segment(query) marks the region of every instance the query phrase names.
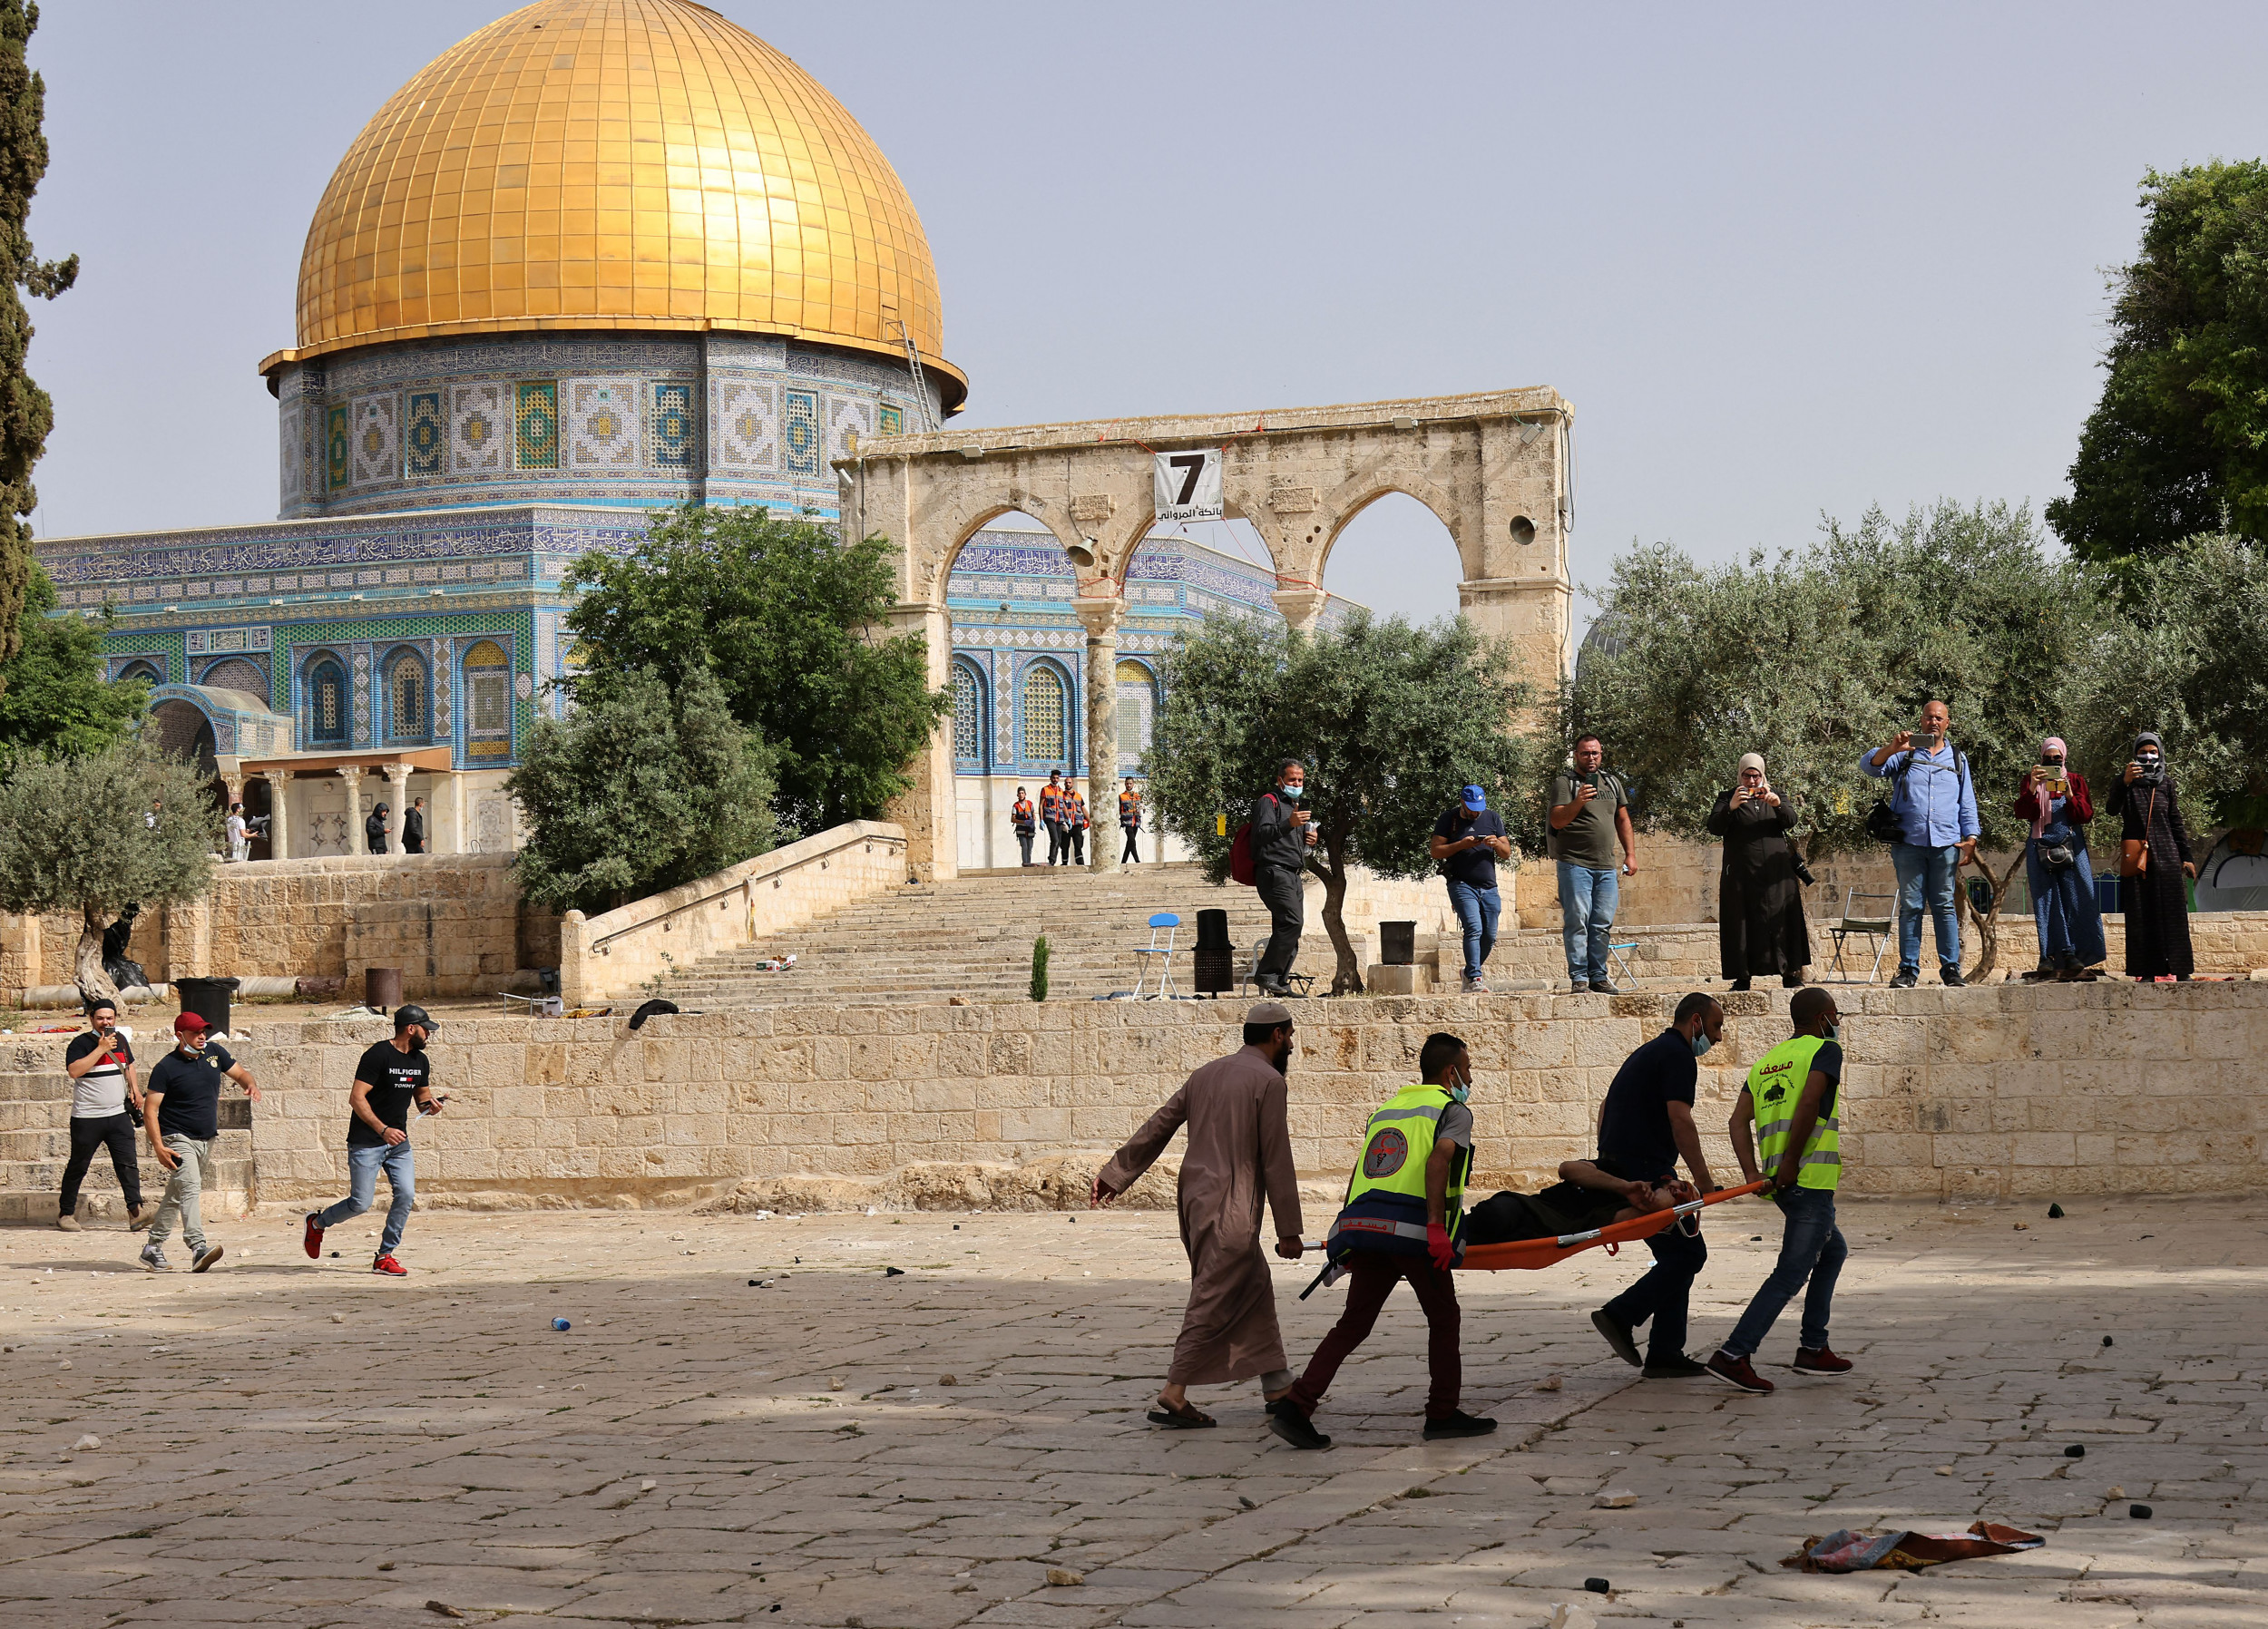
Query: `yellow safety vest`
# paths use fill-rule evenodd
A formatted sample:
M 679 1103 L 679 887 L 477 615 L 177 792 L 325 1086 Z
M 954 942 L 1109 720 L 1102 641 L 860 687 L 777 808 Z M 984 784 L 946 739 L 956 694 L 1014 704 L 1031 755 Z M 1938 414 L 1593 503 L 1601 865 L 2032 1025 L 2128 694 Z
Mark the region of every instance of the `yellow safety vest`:
M 1771 1176 L 1784 1158 L 1796 1107 L 1808 1078 L 1812 1060 L 1827 1040 L 1817 1035 L 1799 1035 L 1779 1044 L 1759 1058 L 1750 1071 L 1746 1086 L 1754 1107 L 1760 1164 L 1765 1175 Z M 1839 1185 L 1839 1116 L 1823 1108 L 1800 1156 L 1797 1186 L 1832 1191 Z M 1833 1097 L 1839 1102 L 1840 1082 L 1834 1086 Z
M 1371 1195 L 1414 1201 L 1422 1214 L 1426 1199 L 1425 1175 L 1442 1112 L 1452 1101 L 1447 1089 L 1438 1085 L 1420 1083 L 1406 1087 L 1374 1111 L 1366 1126 L 1363 1152 L 1350 1177 L 1346 1203 L 1350 1205 Z M 1454 1238 L 1462 1220 L 1461 1198 L 1471 1158 L 1469 1147 L 1452 1162 L 1445 1198 L 1445 1224 Z

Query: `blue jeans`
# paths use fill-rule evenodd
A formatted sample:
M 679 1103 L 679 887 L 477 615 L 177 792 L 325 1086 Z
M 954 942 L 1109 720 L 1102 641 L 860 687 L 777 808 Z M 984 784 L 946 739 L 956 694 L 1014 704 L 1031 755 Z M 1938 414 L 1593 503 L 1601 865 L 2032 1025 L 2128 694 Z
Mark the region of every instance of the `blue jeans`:
M 2104 931 L 2084 834 L 2060 820 L 2048 824 L 2040 837 L 2028 840 L 2026 863 L 2043 965 L 2084 968 L 2107 959 Z M 2038 856 L 2042 844 L 2068 844 L 2075 863 L 2057 871 L 2048 870 Z
M 1839 1273 L 1848 1254 L 1848 1247 L 1835 1223 L 1834 1190 L 1799 1188 L 1774 1195 L 1785 1220 L 1778 1262 L 1721 1348 L 1729 1357 L 1749 1358 L 1759 1349 L 1779 1314 L 1808 1278 L 1799 1339 L 1800 1348 L 1815 1351 L 1827 1346 L 1832 1300 Z
M 318 1214 L 317 1226 L 325 1229 L 368 1211 L 374 1205 L 377 1174 L 383 1166 L 391 1188 L 391 1200 L 377 1254 L 391 1254 L 398 1244 L 413 1205 L 415 1189 L 414 1161 L 410 1142 L 389 1146 L 349 1146 L 347 1150 L 350 1170 L 350 1195 Z
M 1898 888 L 1901 972 L 1918 972 L 1924 902 L 1933 921 L 1938 958 L 1942 966 L 1957 967 L 1961 957 L 1957 888 L 1960 856 L 1959 846 L 1928 847 L 1899 842 L 1892 844 L 1892 855 Z
M 1447 883 L 1451 902 L 1463 930 L 1463 975 L 1469 981 L 1480 979 L 1482 968 L 1496 941 L 1501 896 L 1496 887 L 1482 888 L 1452 877 Z
M 1616 868 L 1595 869 L 1560 860 L 1557 865 L 1559 893 L 1563 914 L 1563 935 L 1570 982 L 1608 982 L 1608 940 L 1618 901 L 1618 875 Z

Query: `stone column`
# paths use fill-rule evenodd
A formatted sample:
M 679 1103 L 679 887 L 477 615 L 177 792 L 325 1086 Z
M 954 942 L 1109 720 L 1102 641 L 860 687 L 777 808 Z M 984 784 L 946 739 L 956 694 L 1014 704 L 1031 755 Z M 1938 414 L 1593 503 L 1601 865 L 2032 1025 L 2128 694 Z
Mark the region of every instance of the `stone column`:
M 1293 629 L 1303 633 L 1313 633 L 1327 598 L 1326 592 L 1320 589 L 1279 589 L 1272 592 L 1271 599 Z
M 290 824 L 288 800 L 294 775 L 288 771 L 270 770 L 263 773 L 262 776 L 269 785 L 270 820 L 269 837 L 273 859 L 290 858 Z
M 1089 863 L 1090 871 L 1118 870 L 1120 852 L 1117 818 L 1118 760 L 1116 675 L 1118 630 L 1126 614 L 1123 598 L 1074 598 L 1073 607 L 1086 630 L 1086 747 L 1090 764 L 1086 793 L 1090 811 Z
M 359 803 L 359 788 L 364 771 L 359 766 L 347 766 L 340 768 L 338 773 L 345 785 L 346 792 L 347 854 L 365 855 L 368 853 Z
M 946 882 L 958 874 L 956 785 L 952 734 L 953 721 L 950 713 L 940 723 L 927 747 L 907 766 L 914 785 L 886 805 L 883 819 L 904 827 L 907 836 L 906 860 L 909 875 L 924 882 Z M 893 607 L 888 613 L 891 634 L 915 633 L 923 637 L 928 654 L 927 681 L 933 689 L 951 683 L 951 619 L 942 602 L 914 602 Z
M 465 818 L 465 772 L 452 769 L 449 773 L 448 779 L 450 810 L 447 826 L 449 841 L 445 848 L 437 843 L 433 845 L 436 851 L 460 854 L 467 853 Z
M 382 766 L 387 785 L 393 828 L 392 853 L 402 853 L 400 838 L 404 829 L 407 803 L 406 785 L 411 766 L 398 762 Z

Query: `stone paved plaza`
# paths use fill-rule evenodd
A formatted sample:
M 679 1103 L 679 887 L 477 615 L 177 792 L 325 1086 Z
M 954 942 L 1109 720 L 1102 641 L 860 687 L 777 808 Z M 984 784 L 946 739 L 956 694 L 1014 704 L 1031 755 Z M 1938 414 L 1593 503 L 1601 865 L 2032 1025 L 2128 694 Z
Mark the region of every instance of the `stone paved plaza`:
M 13 1628 L 213 1622 L 386 1624 L 522 1616 L 580 1622 L 864 1625 L 1544 1625 L 1563 1602 L 1611 1624 L 2259 1624 L 2268 1577 L 2268 1422 L 2263 1419 L 2268 1203 L 2151 1199 L 2012 1208 L 1855 1202 L 1835 1342 L 1860 1368 L 1840 1382 L 1791 1377 L 1792 1319 L 1760 1354 L 1782 1390 L 1754 1399 L 1711 1381 L 1646 1382 L 1605 1354 L 1584 1315 L 1637 1268 L 1595 1252 L 1547 1273 L 1464 1274 L 1468 1405 L 1506 1423 L 1481 1445 L 1419 1443 L 1422 1325 L 1404 1292 L 1325 1405 L 1334 1450 L 1301 1455 L 1268 1438 L 1250 1392 L 1196 1394 L 1222 1419 L 1217 1432 L 1155 1433 L 1141 1416 L 1174 1332 L 1183 1289 L 1170 1215 L 1035 1213 L 769 1218 L 636 1213 L 415 1216 L 400 1283 L 365 1273 L 375 1216 L 335 1230 L 339 1258 L 308 1263 L 289 1214 L 219 1221 L 229 1260 L 208 1276 L 142 1274 L 123 1232 L 0 1231 L 0 1618 Z M 2046 1534 L 2042 1551 L 1911 1574 L 1803 1576 L 1776 1565 L 1804 1536 L 1851 1525 L 1955 1530 L 1981 1516 Z M 1694 1341 L 1712 1342 L 1764 1270 L 1777 1215 L 1739 1202 L 1714 1213 Z M 1337 1313 L 1338 1291 L 1295 1302 L 1306 1271 L 1283 1263 L 1277 1276 L 1295 1362 Z

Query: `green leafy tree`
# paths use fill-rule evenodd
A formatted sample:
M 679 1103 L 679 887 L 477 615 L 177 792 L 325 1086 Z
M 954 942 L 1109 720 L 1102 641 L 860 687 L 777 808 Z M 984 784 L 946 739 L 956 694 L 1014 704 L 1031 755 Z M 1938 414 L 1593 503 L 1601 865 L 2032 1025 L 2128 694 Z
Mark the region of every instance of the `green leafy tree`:
M 1985 845 L 2013 845 L 2027 831 L 2008 807 L 2045 734 L 2074 734 L 2094 692 L 2088 673 L 2118 624 L 2103 573 L 2050 552 L 2026 509 L 1942 502 L 1893 522 L 1878 507 L 1850 529 L 1831 521 L 1812 547 L 1769 561 L 1758 551 L 1745 563 L 1704 569 L 1667 545 L 1638 550 L 1618 560 L 1599 600 L 1620 648 L 1587 656 L 1568 707 L 1569 727 L 1599 733 L 1613 765 L 1636 782 L 1640 817 L 1654 827 L 1700 841 L 1717 793 L 1731 785 L 1741 753 L 1762 752 L 1776 791 L 1795 797 L 1804 840 L 1818 853 L 1869 847 L 1864 818 L 1887 787 L 1861 775 L 1857 759 L 1912 721 L 1931 697 L 1949 702 L 1955 742 L 1973 768 Z
M 577 706 L 565 719 L 538 717 L 521 765 L 507 784 L 531 825 L 531 837 L 516 861 L 524 894 L 556 908 L 606 909 L 713 873 L 770 850 L 776 838 L 770 755 L 758 736 L 732 719 L 714 676 L 698 666 L 673 690 L 650 668 L 582 682 Z
M 804 835 L 854 818 L 871 818 L 913 784 L 905 767 L 924 749 L 951 705 L 949 690 L 929 688 L 927 648 L 920 636 L 879 632 L 893 604 L 892 545 L 879 537 L 842 544 L 832 528 L 761 508 L 688 505 L 659 516 L 631 555 L 588 554 L 574 570 L 582 596 L 567 619 L 591 679 L 650 668 L 674 687 L 698 670 L 714 674 L 733 717 L 758 731 L 776 754 L 777 808 L 783 823 Z
M 2170 551 L 2195 534 L 2227 528 L 2255 541 L 2268 538 L 2268 163 L 2210 162 L 2145 177 L 2140 202 L 2146 215 L 2138 259 L 2112 274 L 2111 332 L 2102 397 L 2084 427 L 2070 473 L 2071 495 L 2048 503 L 2046 518 L 2077 554 L 2104 561 Z
M 1436 869 L 1427 852 L 1433 825 L 1466 783 L 1486 787 L 1518 840 L 1531 852 L 1540 827 L 1540 783 L 1545 749 L 1515 722 L 1535 702 L 1532 688 L 1516 678 L 1513 654 L 1485 643 L 1463 619 L 1415 627 L 1398 618 L 1380 622 L 1359 613 L 1336 629 L 1304 636 L 1283 625 L 1216 614 L 1166 655 L 1164 697 L 1147 761 L 1150 796 L 1165 827 L 1190 843 L 1213 882 L 1226 878 L 1234 834 L 1287 757 L 1306 766 L 1307 806 L 1319 836 L 1307 867 L 1325 883 L 1324 921 L 1337 954 L 1334 993 L 1360 992 L 1363 978 L 1341 912 L 1351 871 L 1359 864 L 1387 877 L 1422 877 Z
M 33 327 L 19 290 L 51 299 L 71 287 L 79 268 L 76 255 L 58 263 L 39 261 L 26 229 L 31 201 L 48 164 L 49 151 L 44 131 L 44 83 L 28 68 L 24 48 L 38 22 L 38 7 L 25 0 L 0 0 L 0 663 L 15 655 L 32 564 L 31 533 L 26 518 L 38 504 L 31 472 L 43 453 L 53 421 L 52 400 L 25 372 Z
M 0 908 L 24 913 L 73 912 L 83 922 L 75 955 L 75 978 L 83 1000 L 116 998 L 117 990 L 102 966 L 103 932 L 127 904 L 157 905 L 197 898 L 210 884 L 219 826 L 210 777 L 182 761 L 158 756 L 135 741 L 75 757 L 30 756 L 11 764 L 0 784 Z M 163 811 L 154 824 L 147 818 L 156 805 Z
M 33 565 L 20 627 L 17 654 L 0 664 L 0 765 L 28 752 L 71 757 L 98 751 L 125 737 L 140 721 L 147 707 L 148 688 L 145 682 L 111 683 L 105 679 L 98 627 L 77 618 L 52 618 L 57 596 L 45 572 Z M 105 607 L 100 627 L 108 628 L 112 614 Z

